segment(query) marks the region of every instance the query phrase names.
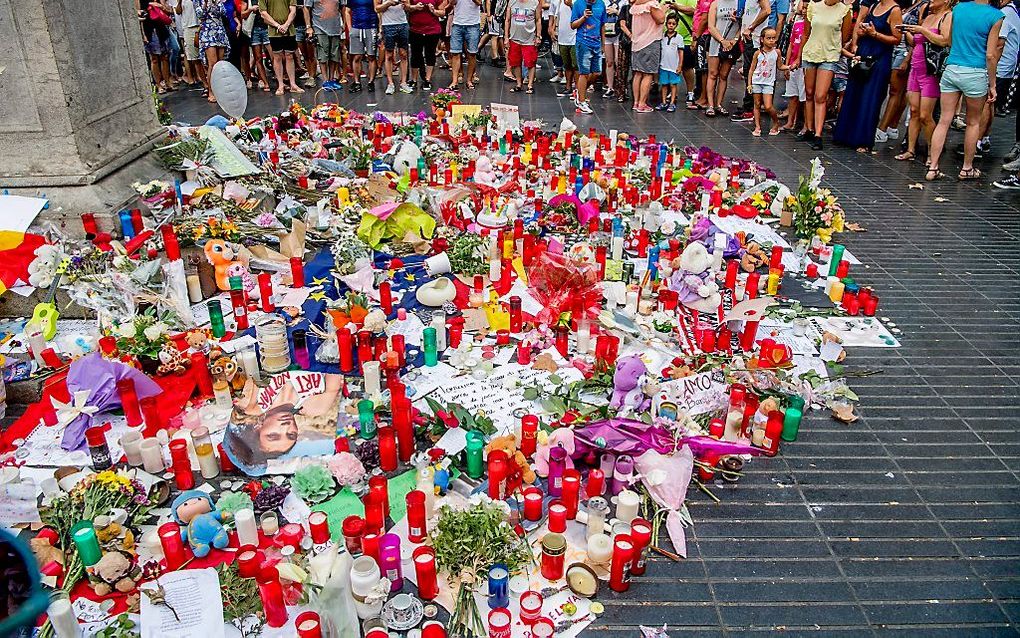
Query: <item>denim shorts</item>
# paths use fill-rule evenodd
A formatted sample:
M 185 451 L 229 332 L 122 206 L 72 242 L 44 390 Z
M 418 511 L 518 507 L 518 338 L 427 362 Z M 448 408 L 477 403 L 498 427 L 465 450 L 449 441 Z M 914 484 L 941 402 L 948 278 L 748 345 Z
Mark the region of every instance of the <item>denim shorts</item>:
M 954 92 L 959 92 L 970 98 L 984 97 L 988 94 L 989 84 L 987 69 L 983 68 L 964 67 L 956 65 L 948 65 L 943 73 L 940 83 L 941 93 Z
M 384 46 L 386 51 L 392 51 L 396 49 L 401 49 L 406 50 L 409 46 L 409 27 L 408 23 L 385 25 L 382 26 Z
M 580 74 L 590 74 L 601 73 L 603 59 L 601 48 L 597 49 L 590 48 L 584 44 L 576 42 L 577 69 Z
M 848 83 L 848 76 L 838 76 L 838 75 L 833 78 L 831 86 L 833 90 L 837 93 L 842 93 L 846 90 Z
M 831 62 L 810 62 L 804 61 L 802 64 L 803 68 L 808 69 L 814 69 L 835 72 L 837 68 L 838 62 L 835 61 Z
M 301 43 L 305 41 L 306 35 L 305 27 L 303 25 L 295 27 L 295 40 L 297 43 Z
M 268 27 L 255 27 L 252 29 L 251 40 L 251 46 L 269 45 L 269 36 Z
M 751 94 L 773 95 L 775 90 L 774 84 L 763 84 L 753 83 L 751 89 Z
M 460 54 L 466 52 L 469 54 L 477 54 L 480 37 L 480 24 L 468 25 L 463 25 L 453 24 L 451 31 L 449 52 L 453 54 Z

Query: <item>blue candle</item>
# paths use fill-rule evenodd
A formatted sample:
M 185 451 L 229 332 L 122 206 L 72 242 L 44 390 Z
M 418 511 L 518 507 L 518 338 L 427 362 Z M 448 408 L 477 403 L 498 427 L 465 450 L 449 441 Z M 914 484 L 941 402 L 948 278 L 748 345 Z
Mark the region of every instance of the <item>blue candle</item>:
M 489 595 L 488 604 L 491 609 L 506 608 L 509 604 L 509 593 L 508 586 L 509 572 L 505 565 L 501 564 L 495 564 L 489 569 L 488 582 L 488 587 Z
M 658 265 L 660 253 L 660 248 L 657 246 L 651 246 L 648 251 L 648 269 L 651 282 L 652 281 L 658 281 Z
M 131 217 L 131 211 L 126 209 L 120 211 L 119 216 L 122 232 L 124 239 L 128 240 L 134 237 L 135 235 L 133 223 Z

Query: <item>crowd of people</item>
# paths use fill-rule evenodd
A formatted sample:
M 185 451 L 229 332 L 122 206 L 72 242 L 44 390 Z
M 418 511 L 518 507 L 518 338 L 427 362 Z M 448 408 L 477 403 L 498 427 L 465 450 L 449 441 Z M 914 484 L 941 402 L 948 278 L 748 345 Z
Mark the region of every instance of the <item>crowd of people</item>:
M 175 88 L 178 81 L 202 85 L 210 102 L 209 74 L 215 62 L 226 59 L 239 68 L 251 87 L 280 94 L 304 92 L 301 86 L 374 92 L 378 81 L 386 94 L 432 90 L 437 65 L 449 69 L 449 87 L 473 90 L 479 78 L 477 65 L 486 55 L 515 92 L 536 92 L 540 56 L 559 97 L 572 99 L 577 114 L 593 113 L 592 94 L 630 104 L 635 113 L 684 109 L 753 124 L 752 136 L 789 134 L 821 151 L 824 137 L 866 153 L 891 140 L 902 140 L 897 161 L 925 161 L 925 180 L 945 179 L 946 143 L 950 128 L 964 131 L 958 180 L 977 180 L 983 176 L 973 161 L 989 151 L 992 119 L 1009 116 L 1017 108 L 1020 67 L 1020 0 L 685 0 L 256 0 L 136 0 L 154 82 L 161 93 Z M 1015 141 L 1003 160 L 1003 176 L 993 184 L 999 188 L 1020 189 L 1020 120 Z M 740 108 L 731 114 L 724 99 L 730 82 L 738 79 L 745 89 Z M 777 92 L 786 100 L 781 112 Z

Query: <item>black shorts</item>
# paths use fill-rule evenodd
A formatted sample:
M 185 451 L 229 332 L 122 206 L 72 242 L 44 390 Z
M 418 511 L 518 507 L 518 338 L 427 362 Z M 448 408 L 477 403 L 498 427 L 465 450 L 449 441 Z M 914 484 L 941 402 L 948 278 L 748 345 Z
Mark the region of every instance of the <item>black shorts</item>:
M 683 49 L 682 66 L 682 70 L 695 69 L 697 65 L 696 56 L 691 46 L 684 45 Z
M 269 39 L 271 48 L 273 52 L 294 52 L 297 47 L 295 36 L 281 36 L 279 37 L 270 37 Z

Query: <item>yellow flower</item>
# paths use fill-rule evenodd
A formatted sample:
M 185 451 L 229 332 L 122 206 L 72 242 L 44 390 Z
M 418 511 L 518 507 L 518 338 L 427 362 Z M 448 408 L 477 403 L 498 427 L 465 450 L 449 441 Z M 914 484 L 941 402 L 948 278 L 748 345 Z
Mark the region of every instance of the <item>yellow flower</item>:
M 547 432 L 543 430 L 538 432 L 537 437 L 537 442 L 542 445 L 547 445 L 548 443 L 549 436 Z
M 844 218 L 842 213 L 837 213 L 834 217 L 831 226 L 833 231 L 838 232 L 844 232 Z
M 827 244 L 831 241 L 832 237 L 833 229 L 829 228 L 822 227 L 817 230 L 816 233 L 823 244 Z

